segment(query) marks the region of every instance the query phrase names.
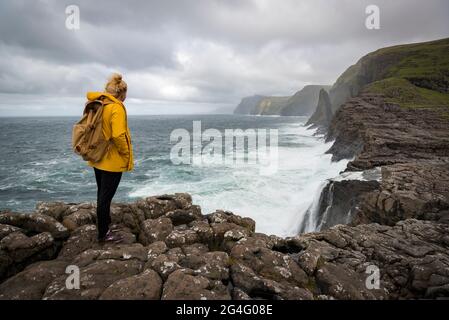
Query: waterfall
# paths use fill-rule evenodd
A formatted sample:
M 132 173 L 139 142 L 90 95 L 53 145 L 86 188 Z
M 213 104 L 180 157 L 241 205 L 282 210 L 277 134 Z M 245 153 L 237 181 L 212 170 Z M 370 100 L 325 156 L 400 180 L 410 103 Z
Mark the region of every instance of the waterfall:
M 300 225 L 298 233 L 305 233 L 317 231 L 316 228 L 319 222 L 318 217 L 320 209 L 321 200 L 323 192 L 328 182 L 324 180 L 320 185 L 317 191 L 311 204 L 307 210 L 305 216 L 304 214 L 304 219 Z
M 323 213 L 319 218 L 315 226 L 315 231 L 320 231 L 325 223 L 327 222 L 327 218 L 329 217 L 329 213 L 332 208 L 333 202 L 333 197 L 334 183 L 335 182 L 331 181 L 323 188 L 322 192 L 324 192 L 328 185 L 328 188 L 326 197 L 326 202 L 324 203 L 321 200 L 320 203 L 319 207 L 320 209 L 323 205 L 327 206 L 326 207 Z M 315 215 L 317 218 L 320 214 L 320 212 L 316 212 Z M 319 197 L 322 198 L 324 197 Z
M 357 208 L 354 203 L 359 195 L 377 189 L 381 180 L 381 168 L 374 168 L 369 170 L 363 171 L 343 172 L 336 177 L 322 182 L 315 195 L 311 204 L 308 208 L 301 223 L 300 222 L 298 233 L 304 233 L 320 231 L 337 224 L 347 224 L 351 222 L 353 209 Z

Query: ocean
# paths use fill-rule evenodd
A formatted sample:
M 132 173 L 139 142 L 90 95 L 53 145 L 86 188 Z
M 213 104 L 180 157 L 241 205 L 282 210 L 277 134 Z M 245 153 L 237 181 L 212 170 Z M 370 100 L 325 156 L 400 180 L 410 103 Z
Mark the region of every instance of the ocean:
M 322 137 L 316 136 L 304 126 L 306 117 L 284 117 L 229 115 L 156 115 L 152 116 L 130 116 L 128 121 L 132 136 L 135 162 L 135 170 L 124 174 L 114 201 L 131 202 L 140 197 L 177 192 L 187 192 L 192 195 L 194 203 L 200 205 L 204 215 L 219 209 L 229 210 L 236 214 L 253 218 L 256 222 L 256 231 L 281 236 L 291 236 L 297 234 L 300 222 L 326 179 L 335 177 L 345 168 L 347 161 L 331 162 L 331 156 L 324 153 L 330 146 Z M 0 118 L 0 209 L 8 208 L 14 211 L 32 212 L 37 201 L 53 201 L 76 202 L 95 201 L 96 187 L 93 169 L 71 151 L 71 128 L 78 119 L 74 117 L 20 117 L 14 118 Z M 173 130 L 183 128 L 192 133 L 193 121 L 201 121 L 202 129 L 214 128 L 224 133 L 224 129 L 278 129 L 278 171 L 271 175 L 261 175 L 260 164 L 241 163 L 237 165 L 214 162 L 174 165 L 170 159 L 170 152 L 175 143 L 170 141 L 170 135 Z M 237 157 L 255 151 L 246 149 L 237 150 Z

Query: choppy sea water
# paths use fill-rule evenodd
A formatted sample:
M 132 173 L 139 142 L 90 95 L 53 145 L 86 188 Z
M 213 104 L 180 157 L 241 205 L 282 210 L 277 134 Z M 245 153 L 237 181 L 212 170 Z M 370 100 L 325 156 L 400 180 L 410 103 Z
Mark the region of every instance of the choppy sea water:
M 119 201 L 132 201 L 137 198 L 166 193 L 187 192 L 192 195 L 194 203 L 201 205 L 203 213 L 209 213 L 217 209 L 229 210 L 237 214 L 255 219 L 257 231 L 282 236 L 290 236 L 297 233 L 299 223 L 318 192 L 324 180 L 337 176 L 346 166 L 346 161 L 332 163 L 329 156 L 324 153 L 331 146 L 304 127 L 305 117 L 270 117 L 231 115 L 185 115 L 165 116 L 129 116 L 129 124 L 133 141 L 135 164 L 135 171 L 125 173 L 114 200 Z M 78 118 L 66 117 L 0 118 L 0 209 L 9 208 L 16 211 L 32 211 L 37 201 L 61 200 L 67 202 L 95 201 L 96 187 L 93 170 L 71 151 L 71 128 Z M 279 164 L 277 172 L 272 175 L 261 175 L 260 164 L 226 165 L 220 161 L 205 164 L 175 165 L 170 161 L 170 151 L 175 143 L 170 141 L 170 133 L 175 129 L 184 128 L 192 132 L 192 121 L 201 121 L 202 129 L 214 128 L 224 133 L 224 129 L 279 129 Z M 241 153 L 255 151 L 244 149 Z

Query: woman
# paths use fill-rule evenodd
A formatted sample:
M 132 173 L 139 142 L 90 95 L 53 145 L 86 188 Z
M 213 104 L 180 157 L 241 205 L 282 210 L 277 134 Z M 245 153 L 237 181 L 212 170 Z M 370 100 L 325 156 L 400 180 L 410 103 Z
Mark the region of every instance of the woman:
M 95 175 L 97 186 L 97 216 L 98 238 L 99 242 L 110 241 L 120 241 L 119 237 L 110 228 L 111 221 L 110 212 L 110 205 L 121 179 L 122 172 L 133 170 L 133 156 L 130 132 L 127 123 L 127 116 L 126 109 L 123 102 L 126 98 L 127 90 L 127 85 L 122 79 L 121 74 L 113 74 L 105 87 L 105 92 L 91 92 L 87 93 L 87 100 L 103 100 L 103 119 L 102 128 L 105 139 L 111 141 L 110 146 L 107 152 L 99 162 L 88 162 L 88 165 L 94 168 Z

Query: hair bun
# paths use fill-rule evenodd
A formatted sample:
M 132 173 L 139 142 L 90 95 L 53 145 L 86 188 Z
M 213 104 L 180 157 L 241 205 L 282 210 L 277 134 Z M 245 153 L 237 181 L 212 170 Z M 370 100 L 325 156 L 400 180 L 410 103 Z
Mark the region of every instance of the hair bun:
M 119 82 L 122 80 L 122 75 L 118 73 L 113 73 L 110 80 L 118 83 Z
M 110 77 L 109 81 L 108 82 L 105 87 L 105 92 L 106 92 L 113 95 L 113 96 L 118 97 L 123 95 L 123 93 L 127 91 L 127 86 L 126 82 L 122 80 L 122 75 L 118 73 L 113 73 Z

